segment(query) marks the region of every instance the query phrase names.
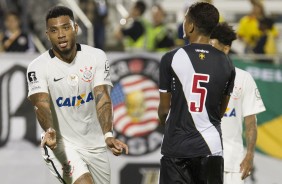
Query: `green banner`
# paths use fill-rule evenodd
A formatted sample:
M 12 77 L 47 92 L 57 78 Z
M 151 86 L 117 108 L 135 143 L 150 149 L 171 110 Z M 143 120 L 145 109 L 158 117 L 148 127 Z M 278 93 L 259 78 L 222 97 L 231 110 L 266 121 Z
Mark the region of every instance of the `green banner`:
M 233 60 L 235 66 L 249 72 L 255 80 L 257 85 L 266 108 L 265 112 L 261 113 L 257 116 L 258 122 L 258 129 L 257 150 L 266 154 L 277 158 L 282 159 L 282 138 L 281 134 L 282 130 L 282 77 L 282 65 L 275 65 L 260 63 L 247 63 L 243 61 L 237 60 Z

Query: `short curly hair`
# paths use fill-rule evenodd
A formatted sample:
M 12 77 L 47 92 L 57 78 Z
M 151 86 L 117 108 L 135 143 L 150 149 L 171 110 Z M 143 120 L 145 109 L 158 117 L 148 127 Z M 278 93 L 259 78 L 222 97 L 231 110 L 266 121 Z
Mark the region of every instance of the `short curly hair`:
M 74 21 L 74 17 L 73 12 L 70 8 L 63 6 L 56 6 L 49 9 L 49 10 L 45 18 L 46 22 L 47 23 L 49 19 L 54 18 L 56 18 L 62 16 L 69 16 L 69 18 L 73 21 Z
M 195 27 L 197 27 L 198 32 L 206 36 L 210 36 L 211 33 L 214 28 L 215 28 L 219 21 L 219 13 L 216 7 L 211 4 L 204 2 L 197 2 L 199 3 L 195 3 L 189 7 L 188 13 L 186 19 L 187 17 L 190 21 L 194 23 Z
M 214 29 L 210 37 L 212 39 L 216 39 L 221 43 L 225 45 L 227 45 L 231 46 L 233 41 L 237 39 L 236 33 L 235 32 L 231 26 L 230 26 L 225 22 L 217 25 Z

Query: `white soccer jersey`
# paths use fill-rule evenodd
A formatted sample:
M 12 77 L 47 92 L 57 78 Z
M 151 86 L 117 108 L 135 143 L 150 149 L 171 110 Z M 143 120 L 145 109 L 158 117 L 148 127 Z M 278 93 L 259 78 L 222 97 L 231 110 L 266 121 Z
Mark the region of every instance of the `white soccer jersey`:
M 224 156 L 224 170 L 228 172 L 240 172 L 240 164 L 244 157 L 244 151 L 242 137 L 242 124 L 244 120 L 244 117 L 255 114 L 265 111 L 265 108 L 257 87 L 255 82 L 251 75 L 247 72 L 240 69 L 236 68 L 236 74 L 234 88 L 225 114 L 223 118 L 221 123 L 222 127 L 223 140 Z
M 69 64 L 58 59 L 51 50 L 44 53 L 29 64 L 27 74 L 27 78 L 29 89 L 28 96 L 37 93 L 49 93 L 52 103 L 52 111 L 54 126 L 57 131 L 58 140 L 62 137 L 62 140 L 82 148 L 100 151 L 106 147 L 103 134 L 97 118 L 93 90 L 93 88 L 99 85 L 112 85 L 109 72 L 109 66 L 106 55 L 102 50 L 91 47 L 90 46 L 77 44 L 77 54 L 73 61 Z

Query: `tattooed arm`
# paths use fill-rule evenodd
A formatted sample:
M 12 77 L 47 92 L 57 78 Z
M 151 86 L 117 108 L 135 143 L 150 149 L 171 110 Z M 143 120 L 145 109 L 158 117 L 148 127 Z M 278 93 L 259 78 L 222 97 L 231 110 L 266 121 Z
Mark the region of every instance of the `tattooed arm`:
M 107 87 L 107 85 L 99 85 L 101 86 L 96 86 L 94 89 L 95 100 L 98 119 L 102 129 L 102 131 L 104 135 L 109 132 L 112 132 L 113 123 L 113 119 L 112 104 L 109 93 Z M 125 150 L 127 155 L 128 149 L 127 145 L 120 141 L 112 137 L 107 137 L 105 140 L 107 145 L 109 146 L 112 151 L 114 155 L 120 155 L 122 152 L 124 148 Z
M 240 165 L 241 169 L 240 170 L 242 173 L 242 179 L 244 179 L 249 176 L 253 168 L 253 161 L 255 148 L 257 137 L 257 122 L 256 115 L 249 115 L 244 118 L 245 120 L 245 129 L 246 127 L 245 134 L 246 138 L 247 152 L 245 156 L 245 157 Z
M 111 100 L 106 85 L 102 85 L 94 88 L 94 92 L 96 105 L 97 113 L 98 118 L 103 132 L 103 134 L 106 134 L 108 132 L 112 132 L 112 123 L 113 119 L 112 106 Z
M 44 146 L 45 144 L 52 149 L 55 149 L 56 145 L 56 132 L 53 128 L 53 120 L 50 107 L 50 98 L 48 93 L 38 93 L 31 95 L 29 98 L 33 106 L 34 106 L 36 115 L 41 127 L 45 131 L 45 135 L 41 142 L 41 146 Z

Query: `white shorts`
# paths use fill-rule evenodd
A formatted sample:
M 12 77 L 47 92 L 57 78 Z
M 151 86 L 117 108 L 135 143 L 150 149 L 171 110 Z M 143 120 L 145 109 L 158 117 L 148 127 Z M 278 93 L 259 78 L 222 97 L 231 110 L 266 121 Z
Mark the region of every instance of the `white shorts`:
M 225 172 L 224 170 L 224 184 L 244 184 L 244 180 L 241 179 L 242 173 L 236 172 Z
M 44 159 L 52 174 L 58 178 L 61 183 L 68 184 L 72 184 L 81 176 L 86 173 L 90 173 L 95 183 L 96 184 L 110 184 L 110 166 L 107 154 L 107 150 L 100 152 L 91 152 L 87 150 L 78 148 L 70 145 L 67 146 L 62 144 L 57 144 L 57 148 L 53 151 L 46 146 L 42 150 L 42 155 Z

